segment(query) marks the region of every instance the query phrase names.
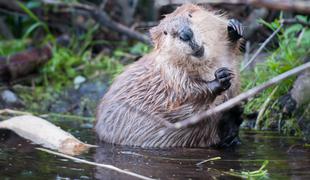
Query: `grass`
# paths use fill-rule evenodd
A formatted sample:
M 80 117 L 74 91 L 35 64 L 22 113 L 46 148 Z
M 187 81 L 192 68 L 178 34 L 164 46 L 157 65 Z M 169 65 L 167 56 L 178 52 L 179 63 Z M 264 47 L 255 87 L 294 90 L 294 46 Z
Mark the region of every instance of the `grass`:
M 269 49 L 269 55 L 265 62 L 259 63 L 256 65 L 253 71 L 244 71 L 241 76 L 242 86 L 242 91 L 248 90 L 270 79 L 299 65 L 303 63 L 306 58 L 310 56 L 310 29 L 303 26 L 299 24 L 292 24 L 294 25 L 285 26 L 280 32 L 277 37 L 278 39 L 278 43 L 275 49 Z M 274 93 L 272 87 L 266 90 L 247 103 L 245 107 L 245 113 L 249 114 L 254 112 L 259 111 L 264 104 L 267 106 L 265 111 L 259 116 L 263 120 L 262 127 L 268 128 L 269 124 L 269 119 L 272 115 L 271 109 L 276 109 L 277 104 L 276 101 L 279 97 L 289 92 L 293 84 L 295 76 L 284 81 L 278 85 L 276 93 L 275 91 Z M 282 17 L 281 15 L 280 18 L 271 23 L 268 23 L 263 20 L 259 21 L 272 30 L 276 29 L 280 26 L 280 22 Z M 295 128 L 294 122 L 287 122 L 286 127 L 290 127 Z M 307 21 L 307 16 L 295 16 L 303 21 Z M 266 102 L 268 99 L 268 103 Z
M 125 65 L 121 62 L 125 59 L 130 59 L 134 57 L 142 55 L 149 51 L 149 47 L 142 43 L 129 44 L 125 41 L 121 42 L 111 42 L 104 39 L 95 39 L 95 35 L 101 32 L 98 25 L 90 26 L 86 32 L 78 34 L 70 33 L 70 41 L 67 46 L 62 46 L 57 43 L 57 34 L 49 27 L 47 23 L 42 20 L 32 12 L 32 8 L 40 7 L 40 3 L 35 1 L 31 1 L 23 3 L 17 3 L 28 16 L 6 15 L 6 22 L 11 28 L 15 38 L 14 40 L 9 40 L 4 37 L 0 37 L 0 56 L 9 56 L 25 50 L 31 46 L 42 46 L 48 43 L 52 45 L 52 57 L 46 64 L 39 68 L 37 74 L 31 80 L 31 82 L 21 82 L 30 88 L 25 88 L 18 92 L 25 103 L 30 105 L 26 107 L 33 111 L 40 111 L 40 109 L 47 109 L 42 101 L 51 101 L 64 89 L 68 87 L 73 87 L 75 78 L 81 76 L 88 80 L 103 76 L 107 76 L 111 80 L 124 70 Z M 107 46 L 115 48 L 110 52 L 98 52 L 98 48 L 94 50 L 94 46 Z M 15 32 L 16 28 L 19 30 Z M 29 86 L 31 83 L 31 89 Z

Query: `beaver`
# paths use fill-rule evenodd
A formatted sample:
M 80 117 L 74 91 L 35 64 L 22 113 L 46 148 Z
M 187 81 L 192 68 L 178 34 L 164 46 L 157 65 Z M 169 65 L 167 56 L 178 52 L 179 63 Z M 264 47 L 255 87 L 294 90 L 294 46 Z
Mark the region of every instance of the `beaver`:
M 147 147 L 207 147 L 225 143 L 229 144 L 237 137 L 240 120 L 231 120 L 226 116 L 225 120 L 221 121 L 222 114 L 216 114 L 206 119 L 197 125 L 181 129 L 172 129 L 161 131 L 166 128 L 162 121 L 174 123 L 188 118 L 215 106 L 238 94 L 239 90 L 238 55 L 239 43 L 243 32 L 241 24 L 236 20 L 227 18 L 207 10 L 200 6 L 191 4 L 186 4 L 179 7 L 173 12 L 165 16 L 158 25 L 150 29 L 150 34 L 155 47 L 152 51 L 127 67 L 124 72 L 116 78 L 98 106 L 96 115 L 95 130 L 100 141 L 124 145 Z M 234 126 L 234 131 L 229 130 L 230 126 Z

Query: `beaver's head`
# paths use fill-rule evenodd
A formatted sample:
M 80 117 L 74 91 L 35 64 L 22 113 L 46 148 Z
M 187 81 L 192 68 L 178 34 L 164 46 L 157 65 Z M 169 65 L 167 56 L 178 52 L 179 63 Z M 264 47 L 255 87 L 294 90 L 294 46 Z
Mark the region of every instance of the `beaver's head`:
M 202 7 L 190 4 L 185 4 L 176 9 L 173 13 L 166 15 L 164 19 L 160 21 L 159 25 L 150 29 L 151 36 L 153 40 L 155 49 L 161 52 L 169 54 L 173 56 L 184 57 L 197 60 L 209 60 L 222 54 L 227 50 L 228 39 L 227 36 L 227 20 L 220 16 L 216 15 L 212 12 L 208 11 Z

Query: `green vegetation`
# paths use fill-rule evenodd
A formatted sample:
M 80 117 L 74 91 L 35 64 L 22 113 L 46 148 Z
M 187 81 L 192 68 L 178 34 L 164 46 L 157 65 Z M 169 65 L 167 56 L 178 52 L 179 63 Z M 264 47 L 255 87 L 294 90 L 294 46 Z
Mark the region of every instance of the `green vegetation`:
M 42 46 L 50 44 L 52 48 L 52 58 L 38 70 L 37 74 L 31 80 L 32 88 L 23 87 L 18 89 L 19 95 L 28 106 L 28 110 L 36 112 L 41 109 L 46 109 L 42 103 L 42 98 L 45 101 L 52 101 L 64 88 L 73 87 L 74 79 L 80 75 L 87 80 L 98 78 L 102 76 L 108 76 L 111 80 L 117 75 L 123 71 L 125 65 L 122 61 L 127 61 L 132 62 L 135 57 L 142 55 L 149 51 L 149 47 L 142 43 L 137 43 L 133 45 L 126 42 L 113 42 L 94 38 L 99 34 L 101 30 L 98 25 L 90 26 L 86 32 L 77 34 L 75 33 L 70 34 L 69 41 L 66 45 L 60 45 L 57 39 L 59 35 L 51 30 L 47 23 L 43 21 L 32 12 L 32 8 L 40 7 L 40 2 L 30 1 L 27 3 L 18 3 L 21 8 L 28 16 L 9 15 L 6 19 L 7 23 L 12 30 L 15 40 L 6 39 L 5 37 L 0 37 L 0 56 L 8 56 L 22 51 L 26 49 L 30 46 Z M 96 46 L 108 46 L 112 50 L 105 52 L 99 52 L 93 49 Z M 14 29 L 20 29 L 16 32 Z
M 246 71 L 242 73 L 242 91 L 245 91 L 254 87 L 274 77 L 303 63 L 306 57 L 309 57 L 310 53 L 310 29 L 299 24 L 285 25 L 281 30 L 277 37 L 278 37 L 278 44 L 276 50 L 272 49 L 268 57 L 265 62 L 259 63 L 255 66 L 254 71 Z M 255 98 L 248 102 L 245 107 L 245 113 L 250 113 L 260 111 L 262 107 L 266 107 L 266 111 L 261 115 L 264 120 L 262 126 L 268 128 L 269 124 L 270 109 L 276 109 L 276 99 L 283 95 L 287 93 L 292 86 L 295 78 L 289 78 L 281 83 L 276 87 L 267 89 L 262 93 Z M 262 23 L 272 30 L 274 30 L 278 28 L 282 19 L 282 15 L 279 19 L 271 23 L 268 23 L 262 20 L 261 19 L 261 24 Z M 299 128 L 293 119 L 292 121 L 286 121 L 284 127 L 295 128 Z M 307 22 L 307 16 L 297 16 L 296 18 Z M 296 130 L 298 135 L 299 130 Z
M 265 160 L 262 165 L 258 170 L 252 171 L 246 171 L 236 172 L 232 169 L 228 172 L 226 172 L 224 173 L 232 176 L 239 177 L 245 179 L 255 180 L 262 179 L 267 179 L 268 177 L 268 171 L 265 169 L 269 162 L 268 160 Z

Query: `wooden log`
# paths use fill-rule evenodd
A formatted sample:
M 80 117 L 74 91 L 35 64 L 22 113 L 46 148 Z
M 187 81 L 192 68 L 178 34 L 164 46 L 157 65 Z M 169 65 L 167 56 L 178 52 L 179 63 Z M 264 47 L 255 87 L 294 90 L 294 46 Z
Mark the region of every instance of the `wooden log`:
M 35 70 L 40 66 L 44 64 L 52 57 L 52 54 L 51 47 L 48 45 L 45 46 L 40 48 L 32 48 L 22 52 L 6 57 L 0 57 L 0 81 L 9 81 L 26 75 L 33 72 Z
M 71 155 L 78 155 L 85 152 L 91 147 L 96 147 L 96 146 L 84 143 L 79 140 L 69 133 L 65 131 L 51 123 L 41 118 L 35 116 L 29 115 L 25 115 L 21 116 L 17 116 L 7 120 L 0 122 L 0 129 L 8 129 L 13 131 L 20 136 L 31 141 L 35 144 L 37 144 L 47 148 L 54 149 L 60 152 Z

